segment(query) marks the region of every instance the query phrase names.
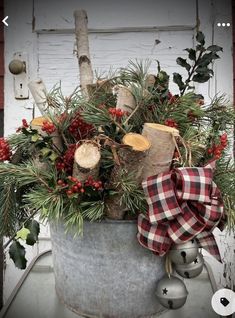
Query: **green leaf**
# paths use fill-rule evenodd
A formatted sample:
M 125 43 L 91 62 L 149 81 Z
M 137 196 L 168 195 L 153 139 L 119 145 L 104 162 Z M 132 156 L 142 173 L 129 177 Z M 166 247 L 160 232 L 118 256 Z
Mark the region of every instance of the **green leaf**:
M 31 231 L 27 228 L 23 227 L 16 233 L 16 239 L 19 239 L 26 240 L 27 237 L 30 232 Z
M 186 68 L 186 69 L 189 73 L 190 68 L 191 68 L 190 64 L 187 63 L 186 59 L 184 59 L 180 57 L 179 56 L 176 60 L 177 64 L 185 68 Z
M 212 45 L 208 47 L 207 50 L 213 52 L 217 52 L 222 51 L 223 53 L 223 48 L 219 46 L 215 45 Z
M 51 149 L 45 147 L 44 146 L 41 150 L 42 155 L 45 157 L 51 152 Z
M 58 157 L 58 155 L 54 152 L 53 151 L 49 157 L 49 158 L 53 163 Z
M 30 232 L 27 237 L 26 242 L 26 244 L 30 245 L 34 245 L 38 240 L 38 236 L 40 232 L 40 228 L 39 224 L 36 220 L 32 220 L 29 224 L 27 224 L 28 229 L 29 227 Z
M 195 72 L 198 73 L 202 74 L 202 75 L 206 74 L 210 74 L 212 75 L 214 74 L 213 70 L 208 68 L 209 67 L 204 66 L 206 67 L 200 66 L 196 68 Z
M 212 52 L 208 53 L 207 53 L 202 56 L 199 60 L 198 62 L 198 66 L 200 66 L 200 67 L 209 65 L 214 59 L 216 59 L 220 58 L 216 53 Z
M 184 89 L 185 86 L 182 80 L 182 76 L 178 73 L 173 73 L 173 82 L 177 84 L 180 90 Z
M 26 267 L 27 261 L 25 257 L 25 249 L 18 241 L 14 241 L 11 245 L 9 251 L 10 258 L 12 259 L 16 267 L 20 269 L 25 269 Z
M 196 38 L 197 42 L 198 42 L 203 46 L 205 43 L 205 38 L 204 34 L 200 31 L 199 31 L 196 36 Z
M 40 136 L 38 134 L 34 134 L 33 136 L 32 134 L 31 141 L 34 142 L 35 142 L 39 140 Z
M 192 79 L 192 81 L 200 83 L 204 83 L 208 81 L 211 77 L 209 74 L 202 74 L 198 73 L 194 75 Z
M 188 48 L 184 50 L 187 51 L 189 53 L 188 56 L 190 60 L 196 61 L 196 51 L 195 50 L 191 48 Z

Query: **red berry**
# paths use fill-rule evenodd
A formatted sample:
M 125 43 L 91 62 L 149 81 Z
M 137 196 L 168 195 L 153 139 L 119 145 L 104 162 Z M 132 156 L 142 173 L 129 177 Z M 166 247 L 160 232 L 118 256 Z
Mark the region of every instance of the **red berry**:
M 22 119 L 22 125 L 24 128 L 28 128 L 29 126 L 26 119 Z
M 208 148 L 207 153 L 208 151 L 209 156 L 210 155 L 213 153 L 213 149 L 212 148 Z
M 61 179 L 57 181 L 57 184 L 61 186 L 62 186 L 64 182 L 63 183 L 63 179 L 62 181 Z
M 74 193 L 70 190 L 67 190 L 66 192 L 68 196 L 72 195 Z

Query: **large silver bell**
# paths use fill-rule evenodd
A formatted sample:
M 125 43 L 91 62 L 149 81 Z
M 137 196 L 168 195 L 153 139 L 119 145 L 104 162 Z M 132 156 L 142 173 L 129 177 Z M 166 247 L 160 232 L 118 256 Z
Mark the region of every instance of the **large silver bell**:
M 184 264 L 188 264 L 194 261 L 196 258 L 198 254 L 198 245 L 195 239 L 194 239 L 185 243 L 179 244 L 174 244 L 171 248 L 169 252 L 169 256 L 171 260 L 174 264 L 180 264 L 178 265 Z
M 201 274 L 201 273 L 203 269 L 204 261 L 203 257 L 201 253 L 198 253 L 198 254 L 196 258 L 192 263 L 180 265 L 175 265 L 175 269 L 177 273 L 181 276 L 185 278 L 193 278 Z
M 165 276 L 158 282 L 156 291 L 156 295 L 161 305 L 169 309 L 176 309 L 182 307 L 185 303 L 187 298 L 188 292 L 184 283 L 182 280 L 176 277 L 171 275 L 170 278 L 167 276 Z

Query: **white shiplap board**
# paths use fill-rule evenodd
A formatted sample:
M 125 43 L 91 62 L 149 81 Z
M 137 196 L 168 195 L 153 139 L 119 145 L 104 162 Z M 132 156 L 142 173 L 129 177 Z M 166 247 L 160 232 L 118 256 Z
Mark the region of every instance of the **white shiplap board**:
M 195 16 L 196 0 L 144 0 L 146 1 L 138 0 L 133 1 L 121 0 L 101 0 L 97 1 L 91 0 L 71 0 L 67 1 L 61 0 L 34 0 L 35 30 L 68 29 L 74 28 L 73 12 L 77 9 L 84 9 L 87 11 L 89 20 L 89 28 L 106 28 L 132 27 L 155 26 L 174 26 L 183 25 L 190 26 L 195 25 Z
M 151 69 L 156 75 L 157 69 L 156 59 L 160 61 L 162 68 L 171 74 L 178 71 L 182 73 L 183 69 L 176 64 L 176 58 L 179 56 L 185 56 L 184 48 L 193 46 L 193 31 L 178 31 L 176 32 L 138 32 L 116 33 L 93 33 L 89 35 L 90 39 L 90 50 L 93 68 L 100 75 L 107 73 L 112 69 L 113 71 L 119 68 L 127 65 L 129 60 L 144 60 L 148 59 L 152 61 Z M 61 80 L 62 87 L 64 94 L 69 94 L 79 83 L 78 64 L 74 48 L 75 38 L 74 34 L 66 34 L 44 33 L 38 35 L 38 67 L 39 77 L 43 78 L 48 89 L 50 89 Z M 177 87 L 171 85 L 173 91 L 177 92 Z M 157 39 L 160 43 L 156 44 Z

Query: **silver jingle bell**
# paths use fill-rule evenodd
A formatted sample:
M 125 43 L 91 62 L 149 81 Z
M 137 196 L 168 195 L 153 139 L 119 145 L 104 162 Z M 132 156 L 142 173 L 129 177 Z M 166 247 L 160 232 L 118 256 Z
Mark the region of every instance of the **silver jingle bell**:
M 199 253 L 196 258 L 192 263 L 180 265 L 175 265 L 175 269 L 177 273 L 181 276 L 185 278 L 193 278 L 201 274 L 204 265 L 204 261 L 203 257 L 201 253 Z
M 198 245 L 195 239 L 194 239 L 185 243 L 179 244 L 174 244 L 171 248 L 169 252 L 169 256 L 171 260 L 174 264 L 180 264 L 178 265 L 188 264 L 194 261 L 196 258 L 198 254 Z
M 181 307 L 185 304 L 187 298 L 188 292 L 184 283 L 182 280 L 176 277 L 171 275 L 170 277 L 166 276 L 165 276 L 158 282 L 156 290 L 156 295 L 160 304 L 166 308 L 171 309 L 177 309 Z

